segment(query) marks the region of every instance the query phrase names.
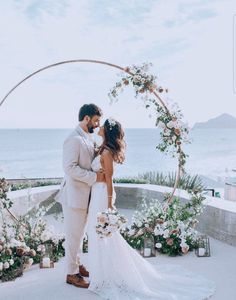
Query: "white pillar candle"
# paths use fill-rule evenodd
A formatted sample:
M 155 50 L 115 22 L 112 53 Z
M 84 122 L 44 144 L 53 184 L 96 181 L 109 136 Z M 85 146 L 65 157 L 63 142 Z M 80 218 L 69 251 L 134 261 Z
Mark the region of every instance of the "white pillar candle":
M 151 256 L 151 249 L 149 248 L 144 248 L 144 256 L 148 256 L 146 257 Z
M 42 261 L 42 266 L 45 268 L 50 268 L 50 258 L 48 257 L 44 257 Z
M 204 256 L 205 254 L 205 248 L 199 248 L 198 251 L 199 256 Z

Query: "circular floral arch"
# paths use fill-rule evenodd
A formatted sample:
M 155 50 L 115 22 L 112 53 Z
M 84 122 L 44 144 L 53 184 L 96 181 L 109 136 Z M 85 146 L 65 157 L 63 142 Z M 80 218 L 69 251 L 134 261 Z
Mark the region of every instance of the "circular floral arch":
M 186 161 L 186 155 L 182 149 L 182 143 L 187 141 L 188 128 L 181 120 L 183 116 L 180 110 L 172 111 L 171 112 L 159 94 L 169 91 L 158 85 L 156 81 L 156 77 L 148 72 L 150 64 L 142 64 L 141 66 L 133 65 L 129 67 L 122 67 L 118 65 L 103 61 L 86 59 L 77 59 L 73 60 L 67 60 L 48 65 L 35 71 L 27 76 L 15 85 L 3 98 L 0 103 L 0 108 L 12 92 L 27 80 L 39 73 L 48 69 L 51 68 L 66 64 L 77 63 L 90 63 L 104 65 L 121 70 L 121 78 L 110 91 L 109 96 L 111 100 L 117 100 L 118 95 L 127 85 L 132 85 L 134 88 L 136 96 L 140 95 L 147 109 L 154 108 L 156 116 L 156 125 L 162 129 L 160 133 L 161 141 L 156 147 L 156 148 L 165 153 L 171 153 L 173 157 L 177 156 L 178 160 L 178 166 L 176 174 L 175 183 L 172 191 L 167 198 L 167 206 L 171 201 L 175 192 Z

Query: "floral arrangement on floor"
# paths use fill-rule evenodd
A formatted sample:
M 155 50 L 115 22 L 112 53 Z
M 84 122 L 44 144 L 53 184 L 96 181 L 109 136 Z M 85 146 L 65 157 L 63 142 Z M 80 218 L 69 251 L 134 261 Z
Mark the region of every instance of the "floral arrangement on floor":
M 52 227 L 47 224 L 43 217 L 52 206 L 55 203 L 53 203 L 46 207 L 35 208 L 31 210 L 24 216 L 19 217 L 17 222 L 10 220 L 7 211 L 12 206 L 12 202 L 7 197 L 8 186 L 5 179 L 0 179 L 0 207 L 2 220 L 0 230 L 0 280 L 5 281 L 12 280 L 22 275 L 24 271 L 34 264 L 40 262 L 41 257 L 44 253 L 46 244 L 52 244 L 52 256 L 51 258 L 54 262 L 64 255 L 64 249 L 63 244 L 64 240 L 64 236 L 56 233 Z
M 199 193 L 196 194 L 192 192 L 192 196 L 190 201 L 184 204 L 181 203 L 178 197 L 174 197 L 173 201 L 169 204 L 167 209 L 163 209 L 165 205 L 154 199 L 150 201 L 144 199 L 141 204 L 140 210 L 136 211 L 133 217 L 133 222 L 131 226 L 123 230 L 122 234 L 129 244 L 134 248 L 140 250 L 143 244 L 144 238 L 149 237 L 153 237 L 157 251 L 172 256 L 185 254 L 197 247 L 197 232 L 194 228 L 198 222 L 197 217 L 202 211 L 203 207 L 202 203 L 205 198 Z

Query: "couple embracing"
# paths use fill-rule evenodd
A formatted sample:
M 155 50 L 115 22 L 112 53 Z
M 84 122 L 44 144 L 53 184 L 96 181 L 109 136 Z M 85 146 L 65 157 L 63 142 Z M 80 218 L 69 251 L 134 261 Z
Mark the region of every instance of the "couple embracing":
M 106 238 L 100 238 L 96 231 L 97 215 L 109 209 L 115 209 L 115 191 L 113 185 L 113 175 L 115 163 L 123 163 L 125 159 L 125 150 L 124 131 L 120 123 L 114 119 L 108 118 L 100 127 L 100 120 L 102 116 L 102 110 L 95 104 L 85 104 L 79 110 L 79 124 L 71 134 L 66 139 L 63 146 L 63 167 L 65 174 L 57 199 L 62 203 L 63 208 L 65 231 L 65 248 L 67 275 L 66 282 L 80 288 L 87 288 L 104 299 L 119 300 L 142 300 L 146 299 L 173 300 L 198 300 L 206 299 L 214 293 L 214 284 L 198 275 L 189 272 L 179 266 L 162 265 L 156 268 L 143 258 L 126 242 L 118 231 Z M 88 266 L 83 266 L 81 259 L 82 246 L 85 230 L 88 236 Z M 104 140 L 98 150 L 94 148 L 93 135 L 94 129 L 99 127 L 98 135 Z

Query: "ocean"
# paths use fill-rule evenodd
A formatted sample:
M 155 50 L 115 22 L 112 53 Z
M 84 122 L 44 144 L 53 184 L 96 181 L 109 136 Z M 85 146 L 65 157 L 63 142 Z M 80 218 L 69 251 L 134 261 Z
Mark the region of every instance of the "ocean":
M 71 129 L 0 129 L 0 177 L 11 178 L 30 178 L 53 177 L 63 177 L 62 162 L 62 145 L 65 138 L 70 133 Z M 236 129 L 197 129 L 190 132 L 190 136 L 192 143 L 184 146 L 185 151 L 189 156 L 186 166 L 187 172 L 206 176 L 219 182 L 223 182 L 226 177 L 236 176 L 232 169 L 236 169 Z M 166 173 L 177 170 L 177 160 L 170 157 L 160 152 L 155 148 L 159 140 L 159 133 L 158 129 L 140 129 L 125 129 L 127 147 L 126 160 L 124 164 L 116 166 L 115 177 L 125 177 L 136 176 L 147 171 L 157 171 Z

